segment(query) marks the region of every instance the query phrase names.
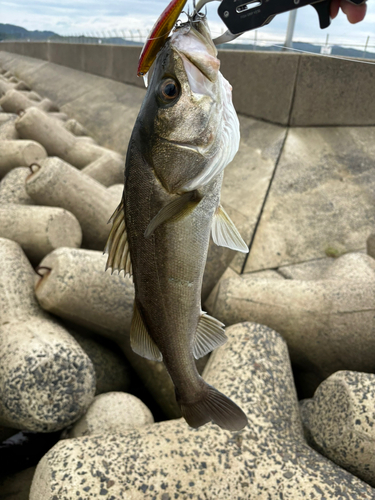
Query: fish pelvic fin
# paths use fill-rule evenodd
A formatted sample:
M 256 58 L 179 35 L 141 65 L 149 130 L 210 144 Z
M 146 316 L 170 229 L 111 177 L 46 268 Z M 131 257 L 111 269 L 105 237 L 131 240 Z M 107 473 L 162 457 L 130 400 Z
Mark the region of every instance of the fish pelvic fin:
M 198 402 L 191 404 L 178 403 L 180 404 L 182 414 L 188 424 L 193 428 L 197 428 L 211 421 L 223 429 L 233 431 L 240 431 L 249 423 L 244 412 L 230 399 L 208 384 L 205 384 L 204 396 Z
M 150 238 L 154 232 L 160 225 L 169 220 L 177 216 L 182 217 L 186 215 L 192 211 L 199 203 L 201 199 L 196 199 L 196 195 L 195 191 L 191 191 L 179 196 L 163 207 L 157 214 L 150 222 L 145 231 L 144 236 L 146 238 Z
M 151 338 L 144 323 L 137 307 L 135 303 L 134 304 L 133 315 L 130 332 L 130 344 L 133 351 L 139 355 L 153 361 L 162 361 L 163 357 L 159 349 L 155 343 Z
M 211 232 L 213 241 L 216 245 L 226 247 L 240 252 L 247 253 L 249 252 L 248 247 L 242 238 L 239 232 L 232 221 L 229 216 L 220 204 L 214 215 Z
M 224 332 L 224 324 L 215 318 L 203 312 L 198 323 L 193 350 L 193 354 L 196 359 L 199 359 L 223 344 L 228 340 Z
M 103 253 L 108 253 L 108 256 L 105 271 L 110 267 L 112 275 L 115 270 L 119 273 L 123 270 L 125 275 L 133 276 L 131 259 L 127 235 L 125 223 L 125 217 L 123 199 L 107 223 L 112 223 L 112 227 Z

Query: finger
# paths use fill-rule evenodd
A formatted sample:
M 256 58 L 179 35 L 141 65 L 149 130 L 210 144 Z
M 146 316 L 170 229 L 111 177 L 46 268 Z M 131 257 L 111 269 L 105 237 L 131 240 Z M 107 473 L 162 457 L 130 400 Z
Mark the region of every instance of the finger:
M 350 3 L 346 0 L 342 0 L 341 3 L 341 8 L 342 10 L 346 15 L 348 19 L 351 24 L 355 24 L 363 20 L 366 14 L 367 7 L 366 3 L 365 3 L 361 5 L 355 5 Z
M 341 0 L 332 0 L 330 6 L 330 15 L 331 19 L 334 19 L 338 14 Z

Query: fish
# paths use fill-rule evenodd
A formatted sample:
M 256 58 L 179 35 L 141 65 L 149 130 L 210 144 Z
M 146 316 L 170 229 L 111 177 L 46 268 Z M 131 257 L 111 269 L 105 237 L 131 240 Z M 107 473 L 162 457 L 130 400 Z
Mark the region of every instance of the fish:
M 195 361 L 225 343 L 227 339 L 223 324 L 203 311 L 201 305 L 201 287 L 210 238 L 217 244 L 247 253 L 249 249 L 219 201 L 224 167 L 232 161 L 239 147 L 240 135 L 238 118 L 232 103 L 231 87 L 220 72 L 220 62 L 208 28 L 206 17 L 200 13 L 194 13 L 187 21 L 176 28 L 158 53 L 150 82 L 130 139 L 125 165 L 125 183 L 122 201 L 110 220 L 112 227 L 105 250 L 108 254 L 107 268 L 133 276 L 135 291 L 134 311 L 130 331 L 130 343 L 134 352 L 150 360 L 163 361 L 174 384 L 176 400 L 187 423 L 195 429 L 211 421 L 224 429 L 238 431 L 247 426 L 247 416 L 234 402 L 204 381 L 197 371 Z

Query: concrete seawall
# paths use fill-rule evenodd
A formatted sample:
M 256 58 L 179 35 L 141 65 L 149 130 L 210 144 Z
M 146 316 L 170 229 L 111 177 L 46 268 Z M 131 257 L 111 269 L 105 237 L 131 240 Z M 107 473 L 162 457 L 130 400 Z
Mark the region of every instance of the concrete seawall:
M 222 71 L 233 87 L 234 103 L 238 112 L 244 115 L 282 125 L 299 126 L 364 126 L 375 125 L 375 65 L 367 64 L 357 60 L 348 60 L 301 54 L 237 51 L 223 50 L 219 52 L 222 65 Z M 130 46 L 75 44 L 37 42 L 1 42 L 0 50 L 43 60 L 124 83 L 143 87 L 143 81 L 136 77 L 136 69 L 141 47 Z

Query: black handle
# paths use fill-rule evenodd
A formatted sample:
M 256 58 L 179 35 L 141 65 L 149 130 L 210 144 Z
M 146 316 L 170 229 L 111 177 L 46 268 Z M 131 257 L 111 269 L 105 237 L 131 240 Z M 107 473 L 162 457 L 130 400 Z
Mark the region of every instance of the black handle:
M 270 22 L 276 14 L 293 10 L 308 5 L 312 5 L 316 10 L 318 14 L 321 28 L 327 28 L 330 24 L 330 0 L 243 0 L 222 0 L 218 9 L 218 14 L 232 34 L 238 34 L 258 28 Z M 348 0 L 352 3 L 358 5 L 365 3 L 366 0 Z

